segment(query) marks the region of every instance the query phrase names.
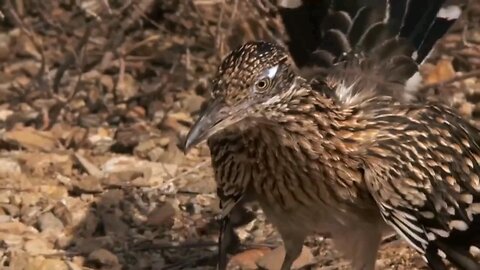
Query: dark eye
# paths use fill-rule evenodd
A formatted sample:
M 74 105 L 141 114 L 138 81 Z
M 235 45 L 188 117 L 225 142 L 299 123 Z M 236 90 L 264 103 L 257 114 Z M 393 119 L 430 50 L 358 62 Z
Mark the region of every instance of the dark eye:
M 256 89 L 260 91 L 264 90 L 268 88 L 270 84 L 270 80 L 269 80 L 265 78 L 263 79 L 261 79 L 255 83 Z

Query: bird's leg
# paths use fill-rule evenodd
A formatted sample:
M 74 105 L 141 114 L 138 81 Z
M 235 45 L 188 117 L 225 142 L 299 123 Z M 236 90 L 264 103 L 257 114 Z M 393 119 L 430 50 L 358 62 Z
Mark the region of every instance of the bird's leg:
M 294 232 L 290 231 L 289 233 L 285 233 L 279 232 L 281 233 L 285 250 L 285 257 L 280 270 L 290 270 L 294 262 L 298 257 L 302 251 L 303 245 L 306 235 L 299 231 Z
M 244 204 L 248 203 L 248 199 L 243 199 L 233 206 L 228 214 L 222 218 L 223 217 L 219 217 L 220 221 L 220 227 L 218 243 L 218 261 L 217 270 L 225 270 L 228 262 L 227 254 L 231 254 L 236 252 L 241 244 L 239 238 L 234 229 L 247 224 L 255 218 L 255 214 L 247 209 Z
M 228 262 L 227 254 L 231 252 L 231 250 L 239 246 L 240 241 L 238 237 L 233 229 L 230 219 L 229 214 L 220 220 L 220 228 L 218 244 L 218 259 L 217 270 L 225 270 L 227 266 Z
M 256 216 L 254 212 L 250 211 L 246 206 L 247 201 L 246 200 L 242 200 L 231 210 L 230 215 L 230 221 L 232 224 L 232 228 L 237 228 L 246 225 L 256 218 Z
M 334 243 L 336 248 L 343 253 L 345 257 L 351 261 L 352 269 L 355 270 L 374 270 L 378 251 L 381 241 L 382 229 L 380 224 L 370 223 L 359 223 L 349 225 L 340 230 L 332 233 Z

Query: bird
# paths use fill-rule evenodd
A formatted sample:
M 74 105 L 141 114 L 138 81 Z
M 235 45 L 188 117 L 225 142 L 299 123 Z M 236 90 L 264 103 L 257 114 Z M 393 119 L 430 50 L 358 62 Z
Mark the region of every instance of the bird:
M 315 79 L 308 79 L 298 73 L 295 62 L 299 60 L 292 51 L 270 42 L 260 41 L 247 42 L 227 55 L 220 65 L 212 83 L 211 99 L 188 133 L 184 145 L 185 151 L 207 139 L 222 207 L 222 216 L 226 217 L 240 205 L 251 200 L 258 201 L 266 216 L 277 228 L 283 240 L 286 253 L 281 269 L 288 270 L 300 253 L 306 236 L 316 232 L 329 232 L 335 245 L 352 264 L 352 269 L 373 270 L 382 234 L 393 229 L 424 257 L 429 267 L 436 270 L 447 269 L 444 259 L 461 269 L 480 269 L 472 254 L 480 249 L 480 132 L 446 105 L 416 97 L 413 90 L 418 86 L 418 67 L 428 55 L 436 42 L 462 13 L 458 6 L 443 7 L 444 1 L 386 1 L 384 17 L 372 19 L 383 12 L 373 12 L 372 7 L 361 8 L 354 17 L 333 11 L 325 16 L 324 22 L 343 22 L 331 25 L 323 33 L 315 48 L 307 48 L 310 55 L 302 65 L 323 66 L 322 70 L 306 74 Z M 420 10 L 414 6 L 426 4 L 428 8 Z

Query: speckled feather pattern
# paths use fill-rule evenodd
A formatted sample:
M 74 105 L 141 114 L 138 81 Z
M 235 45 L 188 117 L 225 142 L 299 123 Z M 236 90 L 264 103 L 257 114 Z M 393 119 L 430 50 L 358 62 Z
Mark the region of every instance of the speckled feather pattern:
M 349 248 L 349 244 L 356 241 L 353 235 L 343 242 L 340 238 L 356 228 L 378 228 L 376 235 L 371 237 L 374 246 L 385 229 L 383 219 L 403 236 L 419 251 L 438 258 L 447 256 L 441 247 L 466 238 L 461 234 L 479 230 L 469 226 L 479 223 L 480 183 L 480 135 L 479 131 L 446 107 L 439 104 L 410 103 L 387 96 L 372 97 L 368 95 L 359 102 L 348 103 L 325 95 L 328 89 L 313 89 L 304 79 L 296 78 L 295 88 L 280 94 L 277 102 L 271 103 L 260 112 L 269 121 L 260 121 L 254 117 L 245 119 L 240 123 L 211 137 L 209 143 L 220 197 L 224 203 L 234 203 L 247 193 L 259 201 L 267 216 L 278 228 L 284 239 L 290 237 L 297 241 L 303 241 L 305 235 L 315 232 L 332 232 L 336 244 L 358 269 L 375 261 L 376 250 L 370 254 Z M 359 237 L 357 248 L 369 242 Z
M 221 205 L 225 215 L 240 201 L 255 200 L 259 202 L 267 217 L 279 230 L 287 252 L 282 270 L 286 270 L 300 252 L 305 236 L 315 232 L 329 232 L 335 245 L 351 262 L 353 270 L 373 270 L 381 236 L 392 228 L 422 254 L 431 268 L 437 270 L 447 269 L 442 259 L 446 258 L 461 269 L 480 269 L 471 257 L 480 247 L 480 131 L 442 104 L 421 101 L 411 92 L 404 91 L 406 82 L 417 70 L 417 60 L 411 57 L 414 48 L 401 38 L 384 41 L 389 36 L 381 29 L 386 27 L 377 24 L 363 40 L 369 41 L 368 50 L 342 54 L 317 81 L 308 81 L 292 72 L 286 50 L 276 45 L 263 42 L 250 42 L 229 54 L 222 63 L 213 82 L 212 98 L 220 101 L 232 108 L 247 108 L 240 120 L 213 135 L 208 139 Z M 276 72 L 268 92 L 256 92 L 254 84 L 272 67 Z

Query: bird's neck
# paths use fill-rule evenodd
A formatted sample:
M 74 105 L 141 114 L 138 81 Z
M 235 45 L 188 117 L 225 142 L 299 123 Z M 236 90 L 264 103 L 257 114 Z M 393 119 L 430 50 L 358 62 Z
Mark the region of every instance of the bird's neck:
M 350 153 L 356 152 L 361 147 L 368 143 L 378 134 L 378 130 L 368 128 L 368 122 L 359 115 L 354 108 L 346 108 L 339 104 L 334 97 L 330 97 L 323 91 L 318 91 L 304 86 L 302 89 L 296 91 L 288 102 L 289 105 L 279 110 L 278 113 L 269 117 L 270 124 L 267 124 L 265 130 L 274 134 L 284 134 L 283 137 L 294 141 L 301 142 L 301 146 L 318 151 L 322 151 L 348 155 Z

